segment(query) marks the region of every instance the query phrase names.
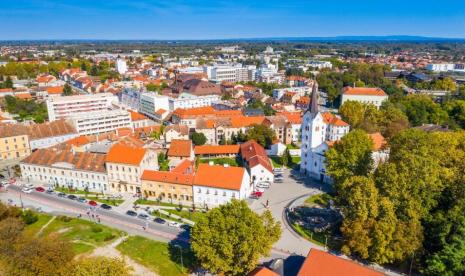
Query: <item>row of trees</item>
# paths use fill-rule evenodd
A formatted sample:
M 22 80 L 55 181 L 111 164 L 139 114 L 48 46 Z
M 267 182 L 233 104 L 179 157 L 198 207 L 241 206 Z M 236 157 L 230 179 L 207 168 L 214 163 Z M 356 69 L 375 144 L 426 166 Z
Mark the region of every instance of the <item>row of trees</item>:
M 250 126 L 246 133 L 239 131 L 237 135 L 233 133 L 229 139 L 223 137 L 219 142 L 220 145 L 231 144 L 236 144 L 245 142 L 249 140 L 254 140 L 261 145 L 266 148 L 270 148 L 276 138 L 275 132 L 270 128 L 264 125 L 260 124 L 254 124 Z
M 117 275 L 130 276 L 130 270 L 123 260 L 100 257 L 94 258 L 74 259 L 75 255 L 71 248 L 71 244 L 57 235 L 51 235 L 44 237 L 37 237 L 32 235 L 25 231 L 26 225 L 36 222 L 38 217 L 28 210 L 24 212 L 15 207 L 8 207 L 0 202 L 0 273 L 6 275 L 19 275 L 23 276 L 42 275 L 83 276 L 99 275 L 104 276 Z
M 34 120 L 37 123 L 43 123 L 48 116 L 47 109 L 45 103 L 38 103 L 34 101 L 20 99 L 9 95 L 5 96 L 5 109 L 10 113 L 14 114 L 18 114 L 21 120 L 30 119 Z
M 374 168 L 371 156 L 372 142 L 363 130 L 355 130 L 351 132 L 326 153 L 328 174 L 334 179 L 336 194 L 336 201 L 344 216 L 341 231 L 344 237 L 342 251 L 380 264 L 410 262 L 419 270 L 428 275 L 463 275 L 465 271 L 465 214 L 464 174 L 465 170 L 465 132 L 447 132 L 429 133 L 414 129 L 409 129 L 399 133 L 390 140 L 390 159 Z

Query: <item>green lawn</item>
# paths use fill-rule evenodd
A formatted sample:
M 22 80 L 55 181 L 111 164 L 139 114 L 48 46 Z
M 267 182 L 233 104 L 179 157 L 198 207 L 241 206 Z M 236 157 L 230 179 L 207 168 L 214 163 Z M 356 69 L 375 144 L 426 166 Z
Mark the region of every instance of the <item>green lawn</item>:
M 186 219 L 190 220 L 194 222 L 198 222 L 201 218 L 205 216 L 205 213 L 201 212 L 202 211 L 191 212 L 188 210 L 183 209 L 183 210 L 180 211 L 176 210 L 165 210 L 171 213 L 179 216 Z
M 73 243 L 73 248 L 76 253 L 82 253 L 90 251 L 95 248 L 87 244 L 95 245 L 97 247 L 105 245 L 111 242 L 125 233 L 121 231 L 88 221 L 75 218 L 70 218 L 58 217 L 46 227 L 41 234 L 41 236 L 56 233 L 65 239 Z M 37 228 L 34 224 L 27 226 Z
M 56 191 L 61 192 L 68 194 L 72 194 L 85 195 L 86 193 L 85 191 L 81 190 L 74 189 L 70 189 L 66 187 L 58 187 L 53 189 Z M 87 192 L 88 195 L 95 195 L 100 193 L 91 192 Z
M 311 196 L 305 200 L 305 203 L 311 205 L 318 205 L 322 207 L 329 207 L 329 202 L 332 198 L 329 194 L 323 193 L 321 194 L 319 194 Z
M 281 160 L 282 159 L 278 156 L 271 156 L 269 157 L 271 160 L 274 168 L 281 168 L 283 166 Z
M 299 149 L 299 147 L 298 147 L 293 144 L 289 144 L 285 146 L 288 148 L 286 149 Z
M 95 197 L 97 196 L 86 196 L 88 197 L 84 197 L 89 200 L 93 200 L 98 202 L 103 203 L 114 206 L 118 206 L 120 204 L 124 202 L 124 200 L 118 199 L 108 199 L 107 197 L 103 196 Z
M 325 242 L 327 246 L 327 247 L 339 251 L 341 246 L 341 243 L 334 239 L 333 240 L 333 235 L 330 233 L 322 232 L 324 233 L 317 233 L 310 230 L 306 229 L 299 225 L 295 223 L 292 226 L 294 230 L 300 234 L 303 237 L 312 242 L 321 246 L 325 246 Z
M 160 275 L 188 275 L 188 269 L 181 270 L 181 264 L 173 261 L 168 244 L 152 240 L 139 236 L 132 236 L 116 247 L 122 254 L 126 255 L 135 261 L 147 267 Z M 183 257 L 184 265 L 186 266 L 189 264 L 188 251 Z
M 46 223 L 52 219 L 52 216 L 47 214 L 39 213 L 37 215 L 39 220 L 34 223 L 26 226 L 25 233 L 28 235 L 33 235 L 37 233 Z
M 239 162 L 236 159 L 232 158 L 222 157 L 224 158 L 201 158 L 200 161 L 202 163 L 208 163 L 211 161 L 213 161 L 215 165 L 221 165 L 228 164 L 231 166 L 235 166 L 235 167 L 239 166 Z
M 142 198 L 135 201 L 136 204 L 141 205 L 151 205 L 158 206 L 175 207 L 179 207 L 179 204 L 175 204 L 171 203 L 158 201 L 154 200 L 150 200 Z M 188 208 L 188 206 L 183 206 L 184 208 Z
M 155 217 L 158 217 L 169 220 L 181 223 L 185 223 L 182 220 L 178 219 L 175 218 L 158 212 L 159 211 L 153 211 L 151 215 Z M 164 210 L 167 211 L 169 210 Z M 170 209 L 169 211 L 171 211 Z

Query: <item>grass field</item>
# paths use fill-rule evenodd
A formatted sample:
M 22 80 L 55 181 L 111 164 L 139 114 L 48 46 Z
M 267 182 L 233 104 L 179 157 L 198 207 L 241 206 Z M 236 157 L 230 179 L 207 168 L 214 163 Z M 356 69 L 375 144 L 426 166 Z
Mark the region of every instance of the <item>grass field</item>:
M 61 192 L 68 194 L 72 194 L 85 195 L 86 193 L 85 191 L 81 190 L 74 189 L 70 189 L 65 187 L 58 187 L 53 189 L 56 191 Z M 99 193 L 91 192 L 87 192 L 88 195 L 95 195 Z
M 106 245 L 124 234 L 124 232 L 98 224 L 89 221 L 71 218 L 58 217 L 42 230 L 41 236 L 48 235 L 55 233 L 60 235 L 63 238 L 73 243 L 73 249 L 76 254 L 84 253 L 90 251 L 96 247 Z M 30 233 L 37 233 L 52 217 L 48 215 L 41 214 L 37 222 L 27 226 L 26 230 Z M 50 218 L 46 219 L 46 215 Z
M 237 160 L 233 158 L 230 158 L 224 157 L 222 158 L 204 158 L 200 159 L 200 162 L 203 163 L 208 163 L 211 161 L 213 161 L 215 165 L 222 165 L 227 164 L 230 166 L 235 166 L 235 167 L 239 166 L 239 164 Z
M 332 198 L 329 194 L 323 193 L 321 194 L 313 195 L 306 199 L 305 202 L 306 204 L 311 205 L 318 205 L 322 207 L 329 207 L 329 202 Z
M 168 244 L 148 239 L 138 236 L 132 236 L 116 247 L 121 253 L 128 256 L 137 262 L 156 272 L 160 275 L 187 275 L 189 271 L 185 268 L 182 270 L 180 263 L 175 262 L 171 259 L 178 256 L 172 256 Z M 186 267 L 189 263 L 188 253 L 187 253 L 183 260 Z
M 103 203 L 114 206 L 118 206 L 120 204 L 124 202 L 124 200 L 118 199 L 107 199 L 107 197 L 101 196 L 98 197 L 94 196 L 86 196 L 88 197 L 84 197 L 89 200 L 93 200 L 98 202 Z
M 179 204 L 175 204 L 171 203 L 158 201 L 154 200 L 143 199 L 139 199 L 135 201 L 136 204 L 141 205 L 149 205 L 158 206 L 175 207 L 179 207 Z M 183 206 L 184 208 L 188 208 L 188 206 Z
M 165 210 L 171 213 L 179 216 L 186 219 L 196 222 L 206 215 L 202 212 L 201 211 L 191 212 L 187 210 L 180 210 L 182 211 L 174 210 Z

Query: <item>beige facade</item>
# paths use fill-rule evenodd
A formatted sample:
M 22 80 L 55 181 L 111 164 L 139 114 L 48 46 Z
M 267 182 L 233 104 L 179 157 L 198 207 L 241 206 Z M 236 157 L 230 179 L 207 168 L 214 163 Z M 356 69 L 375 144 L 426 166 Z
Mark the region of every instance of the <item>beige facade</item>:
M 175 203 L 175 204 L 179 203 L 187 205 L 191 205 L 193 202 L 192 185 L 187 184 L 187 185 L 146 180 L 142 180 L 142 191 L 144 196 L 152 200 L 157 199 L 164 202 Z
M 28 156 L 31 152 L 29 142 L 28 135 L 16 135 L 18 136 L 4 137 L 0 137 L 0 160 L 6 160 L 17 159 Z

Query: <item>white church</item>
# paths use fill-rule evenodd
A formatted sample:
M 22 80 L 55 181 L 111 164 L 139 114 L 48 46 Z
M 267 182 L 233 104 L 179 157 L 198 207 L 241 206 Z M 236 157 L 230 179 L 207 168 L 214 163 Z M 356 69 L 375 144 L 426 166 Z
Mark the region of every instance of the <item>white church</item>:
M 303 117 L 302 128 L 301 163 L 300 168 L 301 172 L 306 174 L 307 176 L 318 179 L 323 182 L 330 182 L 330 177 L 326 175 L 325 166 L 325 153 L 332 144 L 340 139 L 349 132 L 350 126 L 339 117 L 329 112 L 320 112 L 318 109 L 318 84 L 315 82 L 312 89 L 312 93 L 311 104 L 309 108 L 305 113 Z

